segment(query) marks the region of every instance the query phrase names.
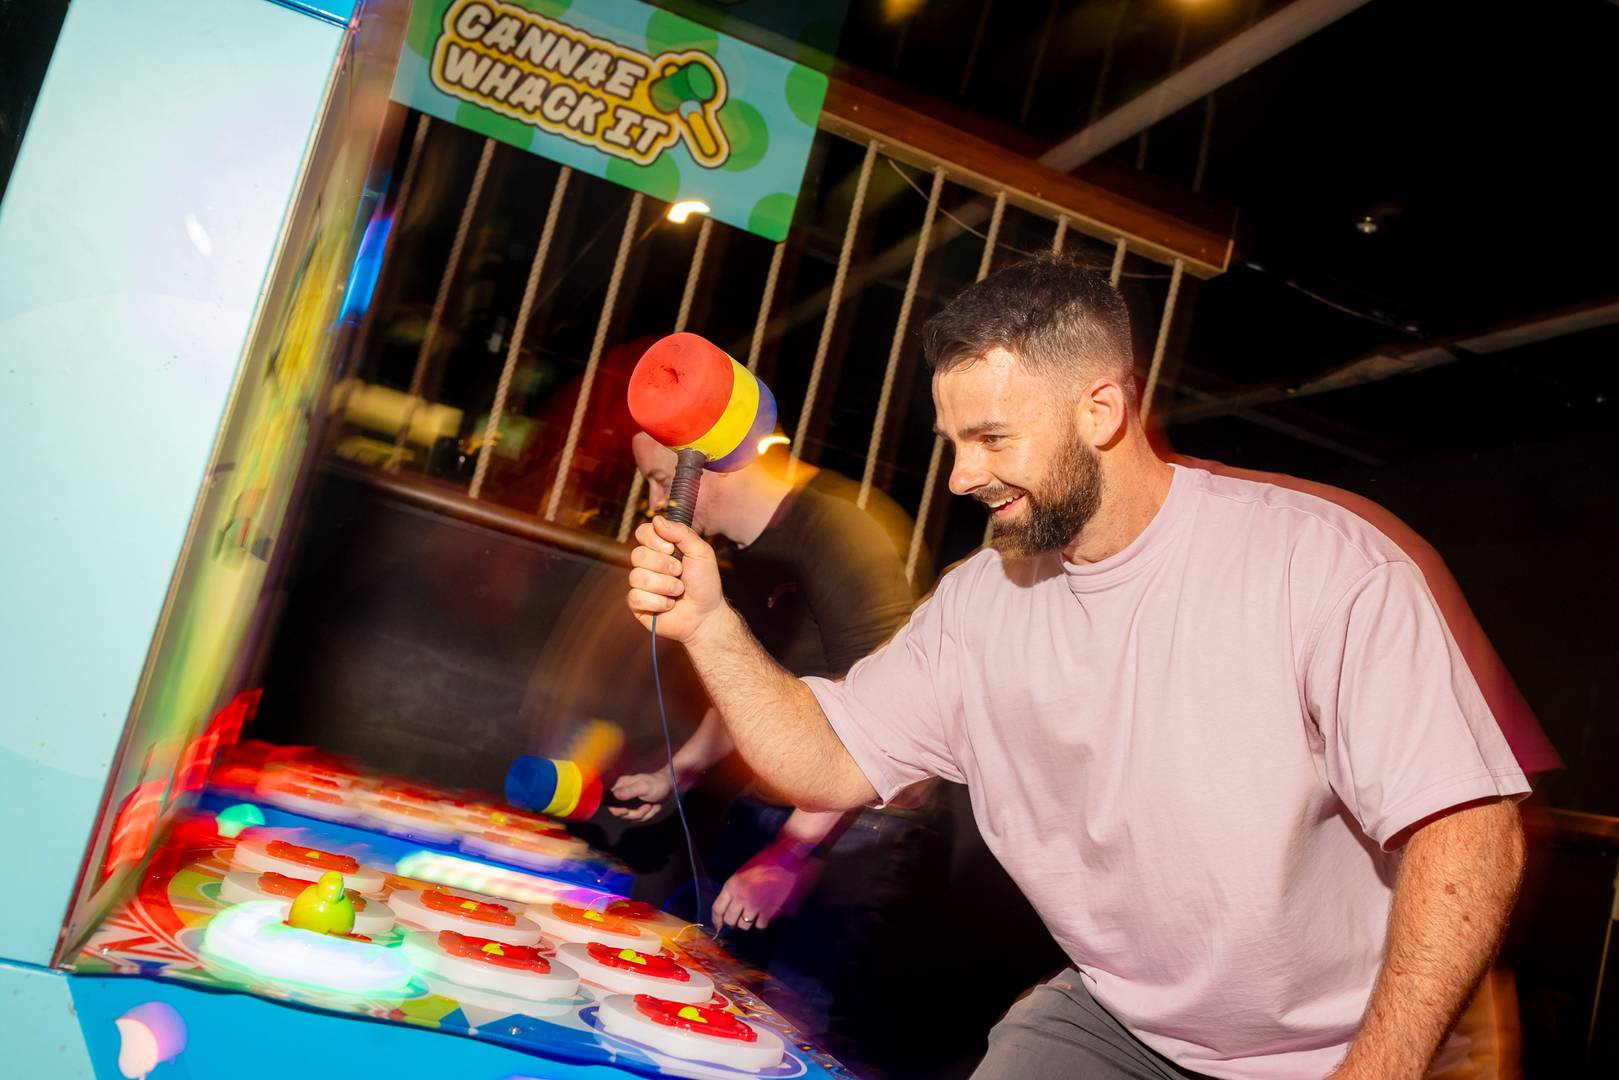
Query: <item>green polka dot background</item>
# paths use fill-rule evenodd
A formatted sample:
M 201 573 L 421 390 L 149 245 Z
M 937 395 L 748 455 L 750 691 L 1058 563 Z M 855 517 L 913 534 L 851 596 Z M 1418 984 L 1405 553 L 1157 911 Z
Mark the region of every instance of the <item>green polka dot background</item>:
M 664 201 L 701 200 L 716 220 L 780 241 L 790 227 L 827 84 L 823 73 L 638 0 L 417 0 L 412 6 L 393 92 L 395 100 L 440 119 Z M 553 57 L 540 48 L 542 30 L 587 43 L 602 56 L 588 62 Z M 675 56 L 682 65 L 700 61 L 704 68 L 675 84 L 705 90 L 705 94 L 669 95 L 667 81 L 655 96 L 651 85 L 675 71 Z M 545 90 L 543 124 L 540 92 L 524 89 L 524 79 Z M 724 135 L 724 156 L 716 152 L 715 128 Z M 536 36 L 520 48 L 531 27 Z M 622 109 L 640 110 L 627 118 Z

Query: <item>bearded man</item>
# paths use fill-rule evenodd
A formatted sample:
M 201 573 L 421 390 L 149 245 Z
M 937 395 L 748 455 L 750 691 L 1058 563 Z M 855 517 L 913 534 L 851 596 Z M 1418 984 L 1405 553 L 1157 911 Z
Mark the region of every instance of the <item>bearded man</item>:
M 761 650 L 722 599 L 711 549 L 689 529 L 658 519 L 638 530 L 628 601 L 639 620 L 684 643 L 738 749 L 755 770 L 800 807 L 834 811 L 881 802 L 930 775 L 967 784 L 981 834 L 1043 918 L 1074 965 L 1020 1001 L 991 1033 L 979 1077 L 1418 1079 L 1467 1049 L 1448 1034 L 1498 946 L 1522 874 L 1523 840 L 1515 802 L 1529 787 L 1416 565 L 1385 533 L 1342 506 L 1299 490 L 1159 460 L 1146 438 L 1137 406 L 1125 303 L 1104 280 L 1067 259 L 1046 256 L 1009 267 L 966 290 L 929 323 L 925 335 L 940 433 L 955 447 L 950 490 L 986 503 L 995 517 L 993 544 L 947 574 L 894 638 L 838 680 L 790 677 Z

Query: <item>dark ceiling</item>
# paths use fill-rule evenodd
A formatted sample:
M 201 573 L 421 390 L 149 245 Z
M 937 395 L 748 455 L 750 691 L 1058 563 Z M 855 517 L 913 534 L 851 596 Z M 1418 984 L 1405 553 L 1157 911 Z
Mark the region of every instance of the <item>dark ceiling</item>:
M 1166 422 L 1176 443 L 1200 440 L 1222 422 L 1208 403 L 1239 388 L 1270 384 L 1281 390 L 1372 352 L 1400 353 L 1576 306 L 1619 300 L 1619 269 L 1609 251 L 1619 240 L 1611 146 L 1619 109 L 1619 5 L 1605 0 L 1498 5 L 1432 0 L 1372 0 L 1118 147 L 1097 164 L 1116 182 L 1177 188 L 1234 205 L 1241 222 L 1238 259 L 1228 275 L 1192 287 L 1177 317 L 1189 318 L 1166 366 Z M 1262 0 L 1067 0 L 1055 3 L 855 0 L 838 52 L 847 77 L 877 82 L 989 130 L 1008 129 L 1005 142 L 1038 154 L 1286 5 Z M 1419 374 L 1251 409 L 1241 419 L 1364 463 L 1393 461 L 1435 449 L 1612 429 L 1615 331 L 1596 328 L 1485 356 L 1453 347 L 1450 362 Z M 1375 233 L 1356 227 L 1370 216 Z

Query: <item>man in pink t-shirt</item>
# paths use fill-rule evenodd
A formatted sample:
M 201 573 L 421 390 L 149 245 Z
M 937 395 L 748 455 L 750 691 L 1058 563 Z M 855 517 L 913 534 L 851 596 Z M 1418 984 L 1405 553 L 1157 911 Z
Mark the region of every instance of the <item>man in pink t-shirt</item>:
M 968 289 L 930 322 L 925 336 L 940 430 L 956 448 L 950 488 L 992 508 L 994 543 L 950 572 L 892 640 L 838 681 L 790 678 L 764 654 L 721 599 L 712 551 L 690 531 L 661 519 L 639 530 L 628 602 L 638 618 L 684 644 L 745 759 L 798 806 L 832 811 L 882 800 L 929 775 L 967 784 L 979 829 L 1074 964 L 1019 1003 L 992 1032 L 979 1077 L 1418 1078 L 1467 1048 L 1446 1037 L 1496 950 L 1522 874 L 1523 840 L 1514 800 L 1529 787 L 1418 566 L 1384 533 L 1344 507 L 1297 490 L 1158 460 L 1143 433 L 1132 382 L 1127 312 L 1114 289 L 1070 260 L 1046 256 L 1015 265 Z

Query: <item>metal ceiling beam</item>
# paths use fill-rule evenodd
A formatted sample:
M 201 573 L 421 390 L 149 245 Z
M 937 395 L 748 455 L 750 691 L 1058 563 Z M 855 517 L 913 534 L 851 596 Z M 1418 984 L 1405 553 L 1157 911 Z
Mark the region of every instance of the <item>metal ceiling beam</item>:
M 1133 99 L 1060 142 L 1038 160 L 1065 173 L 1084 164 L 1235 79 L 1363 5 L 1368 0 L 1297 0 L 1244 30 L 1201 57 L 1173 73 Z
M 1339 366 L 1319 376 L 1299 382 L 1264 384 L 1175 408 L 1165 417 L 1165 426 L 1186 423 L 1283 401 L 1294 401 L 1314 395 L 1367 384 L 1436 367 L 1472 356 L 1493 354 L 1589 330 L 1619 324 L 1619 297 L 1609 297 L 1498 326 L 1477 334 L 1426 344 L 1406 351 L 1378 350 Z

